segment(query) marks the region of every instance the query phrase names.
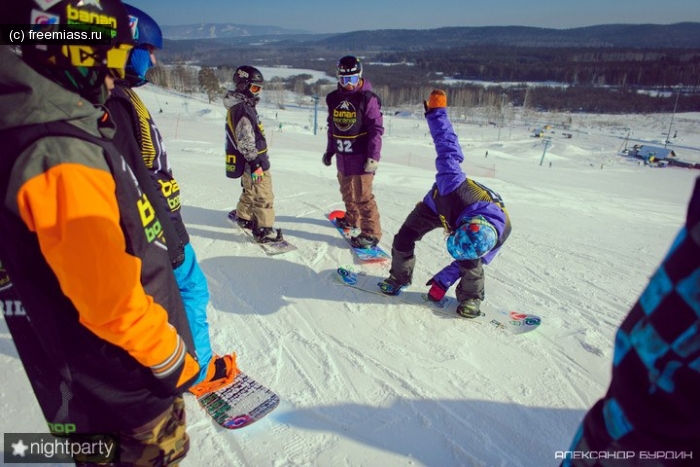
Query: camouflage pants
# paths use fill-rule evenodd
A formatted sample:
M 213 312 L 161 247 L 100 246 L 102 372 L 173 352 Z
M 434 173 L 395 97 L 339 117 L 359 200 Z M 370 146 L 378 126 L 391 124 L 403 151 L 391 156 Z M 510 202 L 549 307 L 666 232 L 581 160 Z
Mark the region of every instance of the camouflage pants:
M 241 184 L 243 189 L 236 208 L 238 217 L 247 220 L 255 220 L 257 227 L 262 228 L 264 227 L 273 228 L 275 219 L 274 202 L 274 197 L 271 174 L 269 170 L 264 172 L 264 176 L 260 182 L 256 184 L 253 183 L 251 174 L 247 170 L 241 177 Z
M 178 463 L 184 459 L 189 449 L 189 439 L 186 432 L 185 405 L 183 397 L 179 396 L 174 401 L 173 405 L 164 413 L 145 425 L 126 432 L 121 432 L 117 434 L 119 441 L 119 455 L 118 462 L 106 464 L 98 464 L 75 462 L 78 467 L 94 466 L 98 465 L 108 467 L 177 467 Z

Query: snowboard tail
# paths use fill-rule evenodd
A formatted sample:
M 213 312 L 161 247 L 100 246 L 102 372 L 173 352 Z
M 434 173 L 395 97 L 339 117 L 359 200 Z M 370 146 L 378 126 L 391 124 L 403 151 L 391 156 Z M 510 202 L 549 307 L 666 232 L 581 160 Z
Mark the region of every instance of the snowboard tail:
M 350 243 L 352 235 L 350 231 L 343 229 L 336 224 L 336 219 L 345 217 L 345 212 L 341 210 L 337 210 L 330 213 L 327 217 L 336 229 L 346 241 L 357 257 L 360 261 L 370 263 L 380 263 L 390 261 L 390 255 L 377 245 L 369 248 L 359 248 L 355 247 Z
M 217 424 L 226 429 L 239 429 L 249 425 L 264 417 L 275 409 L 279 404 L 280 400 L 277 394 L 248 376 L 241 372 L 230 385 L 197 398 L 198 402 Z
M 521 313 L 513 311 L 492 308 L 482 304 L 481 316 L 471 318 L 463 317 L 456 313 L 457 301 L 454 297 L 446 296 L 438 302 L 434 302 L 429 299 L 427 293 L 423 293 L 404 289 L 397 295 L 388 295 L 381 292 L 377 284 L 383 280 L 381 277 L 369 275 L 363 272 L 358 273 L 339 267 L 333 275 L 335 282 L 363 291 L 391 299 L 395 299 L 407 304 L 416 305 L 427 307 L 436 313 L 442 314 L 456 318 L 473 322 L 508 331 L 514 334 L 523 334 L 533 331 L 541 325 L 541 318 L 535 315 Z

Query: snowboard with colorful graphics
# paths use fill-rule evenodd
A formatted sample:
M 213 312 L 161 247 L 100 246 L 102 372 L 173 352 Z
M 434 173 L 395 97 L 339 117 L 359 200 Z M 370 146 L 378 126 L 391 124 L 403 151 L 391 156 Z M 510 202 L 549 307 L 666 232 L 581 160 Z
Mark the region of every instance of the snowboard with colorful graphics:
M 343 218 L 345 215 L 345 211 L 340 210 L 336 210 L 327 215 L 328 218 L 333 225 L 348 243 L 350 247 L 354 252 L 360 261 L 365 262 L 385 262 L 391 259 L 389 254 L 388 254 L 380 247 L 378 245 L 370 248 L 358 248 L 351 245 L 350 241 L 352 234 L 360 232 L 354 232 L 340 228 L 336 223 L 336 218 Z
M 231 384 L 218 390 L 198 397 L 198 402 L 217 424 L 226 429 L 238 429 L 249 425 L 264 417 L 275 409 L 279 404 L 280 400 L 277 394 L 248 376 L 241 371 Z
M 427 294 L 403 289 L 400 294 L 395 296 L 383 294 L 379 288 L 378 283 L 382 281 L 382 277 L 367 274 L 363 272 L 356 273 L 340 266 L 333 275 L 335 282 L 360 290 L 391 299 L 395 299 L 408 304 L 428 307 L 435 312 L 457 318 L 506 330 L 514 334 L 523 334 L 533 331 L 541 325 L 541 318 L 535 315 L 521 313 L 514 311 L 495 309 L 482 303 L 481 310 L 481 316 L 473 318 L 464 318 L 456 313 L 457 301 L 454 297 L 446 296 L 439 302 L 429 300 Z
M 262 243 L 258 243 L 253 235 L 252 230 L 243 228 L 238 225 L 235 215 L 235 211 L 233 211 L 233 219 L 231 215 L 226 218 L 230 223 L 240 228 L 252 242 L 258 245 L 270 256 L 286 253 L 297 249 L 298 248 L 284 239 L 278 241 Z

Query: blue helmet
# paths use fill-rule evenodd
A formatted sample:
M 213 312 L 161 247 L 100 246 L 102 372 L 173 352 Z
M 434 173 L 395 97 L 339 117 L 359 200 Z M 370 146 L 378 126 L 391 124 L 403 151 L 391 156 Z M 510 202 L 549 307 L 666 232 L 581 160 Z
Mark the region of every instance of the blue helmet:
M 130 25 L 134 43 L 134 48 L 131 53 L 126 68 L 126 76 L 133 86 L 141 85 L 146 83 L 146 73 L 153 65 L 151 58 L 151 49 L 162 49 L 163 45 L 162 31 L 157 23 L 151 16 L 139 9 L 128 4 L 124 4 L 129 15 Z
M 139 9 L 128 4 L 123 3 L 130 17 L 130 25 L 135 46 L 148 45 L 158 49 L 163 49 L 163 38 L 161 29 L 155 20 L 151 16 Z
M 483 217 L 479 215 L 465 220 L 456 230 L 456 231 L 447 238 L 446 247 L 451 256 L 457 260 L 474 260 L 482 257 L 494 248 L 498 240 L 498 234 L 494 226 Z

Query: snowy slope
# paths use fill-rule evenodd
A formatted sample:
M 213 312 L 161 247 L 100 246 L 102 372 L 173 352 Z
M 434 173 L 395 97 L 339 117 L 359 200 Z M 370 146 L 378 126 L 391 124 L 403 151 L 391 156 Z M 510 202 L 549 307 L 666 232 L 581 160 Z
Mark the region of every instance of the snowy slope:
M 513 233 L 495 263 L 486 267 L 488 303 L 540 315 L 544 324 L 532 334 L 516 337 L 466 321 L 434 315 L 429 310 L 333 284 L 328 277 L 339 264 L 386 275 L 389 266 L 360 266 L 324 215 L 342 207 L 334 170 L 319 162 L 325 147 L 325 130 L 312 135 L 313 112 L 310 106 L 287 105 L 284 110 L 263 101 L 260 107 L 271 151 L 278 225 L 299 250 L 272 259 L 225 221 L 226 212 L 235 206 L 241 187 L 224 176 L 223 143 L 224 109 L 220 102 L 210 105 L 203 99 L 177 95 L 149 85 L 139 91 L 162 131 L 183 195 L 183 213 L 202 267 L 208 277 L 212 298 L 209 315 L 215 352 L 237 351 L 240 368 L 279 393 L 283 403 L 265 420 L 237 432 L 218 429 L 188 397 L 190 455 L 181 466 L 556 466 L 555 451 L 566 450 L 584 411 L 603 395 L 608 384 L 614 332 L 669 246 L 681 223 L 697 170 L 650 169 L 616 155 L 630 126 L 636 140 L 662 140 L 670 116 L 572 116 L 572 139 L 565 139 L 557 129 L 541 166 L 544 145 L 528 130 L 555 117 L 547 114 L 515 121 L 498 136 L 498 128 L 464 123 L 455 124 L 466 155 L 465 170 L 502 195 L 513 220 Z M 386 117 L 383 158 L 375 183 L 387 251 L 404 218 L 432 185 L 434 152 L 421 111 L 413 118 Z M 2 432 L 45 431 L 40 412 L 3 320 L 0 326 Z M 440 231 L 429 234 L 417 247 L 416 289 L 449 262 Z M 683 159 L 699 158 L 698 113 L 675 117 Z M 319 123 L 325 125 L 325 109 L 321 109 Z

